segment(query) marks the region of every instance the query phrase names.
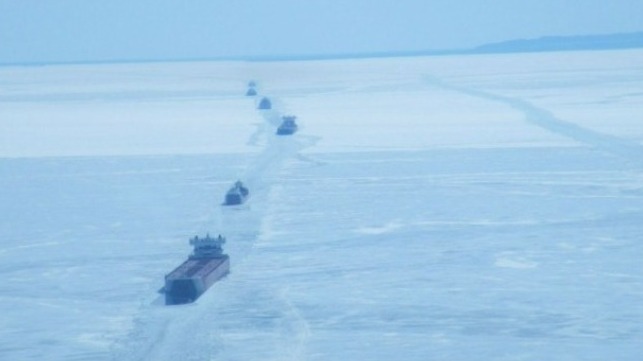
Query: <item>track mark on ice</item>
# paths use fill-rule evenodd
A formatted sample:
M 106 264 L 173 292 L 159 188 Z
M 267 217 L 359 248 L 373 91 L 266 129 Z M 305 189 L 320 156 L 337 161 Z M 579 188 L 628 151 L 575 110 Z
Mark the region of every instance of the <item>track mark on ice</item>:
M 538 263 L 521 256 L 518 256 L 510 252 L 506 252 L 498 255 L 494 264 L 497 267 L 503 268 L 520 269 L 532 269 L 538 267 Z
M 402 227 L 403 225 L 397 221 L 393 221 L 381 226 L 361 227 L 354 230 L 355 233 L 371 235 L 377 235 L 381 234 L 390 233 Z
M 428 76 L 424 79 L 429 85 L 441 87 L 441 88 L 458 92 L 474 97 L 501 103 L 509 106 L 523 113 L 526 121 L 534 125 L 551 132 L 574 140 L 607 153 L 619 156 L 637 164 L 639 166 L 643 165 L 643 147 L 636 142 L 610 135 L 601 133 L 579 126 L 578 124 L 557 118 L 554 114 L 547 110 L 539 107 L 523 99 L 495 94 L 480 90 L 465 87 L 447 83 L 439 79 Z
M 282 294 L 282 301 L 286 308 L 286 316 L 289 322 L 292 326 L 294 339 L 291 345 L 289 352 L 290 360 L 300 361 L 306 358 L 306 347 L 310 338 L 311 333 L 308 321 L 303 317 L 299 309 L 291 301 L 287 294 L 287 288 Z

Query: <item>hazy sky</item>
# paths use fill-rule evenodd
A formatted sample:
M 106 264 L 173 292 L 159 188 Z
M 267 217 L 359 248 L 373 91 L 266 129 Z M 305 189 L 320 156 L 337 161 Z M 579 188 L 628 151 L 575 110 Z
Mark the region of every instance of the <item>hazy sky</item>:
M 643 0 L 307 0 L 0 0 L 0 63 L 79 61 L 100 61 L 134 59 L 174 59 L 240 56 L 299 55 L 466 48 L 490 42 L 547 35 L 575 35 L 643 31 Z

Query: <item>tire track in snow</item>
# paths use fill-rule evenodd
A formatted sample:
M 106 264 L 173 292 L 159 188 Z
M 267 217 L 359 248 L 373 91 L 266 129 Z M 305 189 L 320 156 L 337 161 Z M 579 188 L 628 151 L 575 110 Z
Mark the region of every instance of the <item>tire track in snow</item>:
M 504 104 L 523 113 L 527 122 L 558 135 L 566 137 L 601 151 L 626 159 L 637 166 L 643 166 L 643 146 L 636 142 L 610 135 L 594 131 L 571 122 L 557 118 L 552 112 L 537 106 L 523 99 L 495 94 L 480 90 L 447 83 L 435 77 L 425 76 L 425 82 L 429 85 L 462 93 L 470 96 Z
M 255 233 L 258 237 L 265 232 L 265 225 L 270 216 L 270 204 L 275 201 L 274 196 L 275 184 L 278 174 L 286 160 L 292 159 L 317 165 L 322 163 L 300 153 L 302 150 L 313 145 L 318 141 L 319 137 L 299 134 L 283 136 L 276 135 L 276 129 L 281 124 L 284 113 L 277 109 L 283 105 L 280 100 L 270 97 L 273 107 L 269 110 L 258 110 L 263 119 L 263 134 L 256 134 L 251 137 L 255 145 L 260 146 L 259 139 L 265 138 L 265 145 L 263 150 L 256 158 L 251 166 L 249 166 L 242 179 L 258 193 L 262 205 Z M 278 354 L 279 359 L 300 361 L 304 359 L 306 347 L 310 333 L 308 322 L 302 315 L 297 306 L 293 304 L 288 296 L 288 290 L 277 290 L 267 293 L 269 307 L 277 306 L 282 312 L 282 317 L 279 328 L 276 332 L 286 338 L 288 342 L 275 342 L 273 346 Z

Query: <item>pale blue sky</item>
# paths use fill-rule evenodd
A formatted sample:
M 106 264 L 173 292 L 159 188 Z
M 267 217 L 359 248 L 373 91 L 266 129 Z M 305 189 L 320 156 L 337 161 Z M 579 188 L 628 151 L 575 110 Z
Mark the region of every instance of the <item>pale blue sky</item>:
M 485 43 L 520 38 L 532 38 L 547 35 L 575 35 L 643 31 L 643 0 L 340 0 L 0 0 L 0 63 L 100 61 L 138 59 L 179 59 L 246 56 L 301 55 L 467 48 Z

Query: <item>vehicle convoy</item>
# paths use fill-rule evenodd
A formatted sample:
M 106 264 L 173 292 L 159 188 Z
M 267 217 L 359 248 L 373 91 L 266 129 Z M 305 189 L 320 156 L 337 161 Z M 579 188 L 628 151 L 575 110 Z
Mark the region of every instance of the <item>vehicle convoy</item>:
M 209 234 L 201 238 L 197 236 L 191 238 L 189 242 L 194 248 L 193 252 L 188 259 L 171 272 L 165 276 L 165 284 L 162 290 L 165 295 L 165 305 L 171 305 L 184 304 L 193 302 L 199 298 L 209 287 L 229 273 L 229 256 L 223 253 L 222 245 L 225 243 L 226 239 L 220 235 L 212 238 Z
M 294 116 L 283 116 L 281 125 L 278 128 L 276 134 L 279 135 L 290 135 L 296 132 L 298 128 L 298 126 L 295 122 L 296 117 Z
M 249 196 L 249 191 L 247 187 L 245 187 L 241 181 L 236 181 L 234 185 L 227 191 L 223 205 L 236 205 L 244 203 Z

